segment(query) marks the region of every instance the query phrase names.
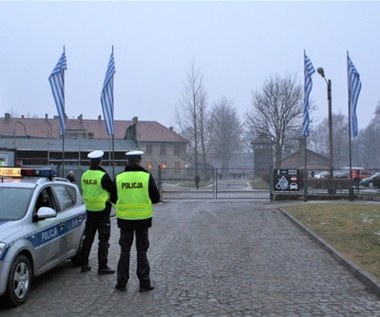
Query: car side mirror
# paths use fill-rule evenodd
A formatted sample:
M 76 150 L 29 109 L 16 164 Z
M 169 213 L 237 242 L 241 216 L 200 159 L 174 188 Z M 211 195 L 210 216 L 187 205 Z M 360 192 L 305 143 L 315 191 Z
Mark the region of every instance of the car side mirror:
M 37 220 L 41 220 L 49 218 L 53 218 L 57 216 L 57 212 L 53 209 L 49 207 L 40 207 L 37 212 Z

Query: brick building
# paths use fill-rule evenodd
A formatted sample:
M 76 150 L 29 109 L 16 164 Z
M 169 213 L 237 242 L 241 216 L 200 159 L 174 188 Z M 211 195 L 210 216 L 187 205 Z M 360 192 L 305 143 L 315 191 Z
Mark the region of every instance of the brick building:
M 281 164 L 281 168 L 286 169 L 294 169 L 305 170 L 305 148 L 306 150 L 306 166 L 308 171 L 323 171 L 329 169 L 329 159 L 324 156 L 317 153 L 313 151 L 306 149 L 305 144 L 305 138 L 299 138 L 299 150 L 289 155 L 282 160 Z
M 168 128 L 155 121 L 139 121 L 136 116 L 131 120 L 114 120 L 114 139 L 107 134 L 104 122 L 100 116 L 96 119 L 84 119 L 82 114 L 75 119 L 66 118 L 66 129 L 63 139 L 59 134 L 59 117 L 50 118 L 46 115 L 42 118 L 28 118 L 22 117 L 14 118 L 7 112 L 4 117 L 0 118 L 0 165 L 47 165 L 64 166 L 64 172 L 69 169 L 85 169 L 88 165 L 87 153 L 95 149 L 104 150 L 103 166 L 115 166 L 119 171 L 126 162 L 125 151 L 140 149 L 144 151 L 143 166 L 152 171 L 159 166 L 175 171 L 185 167 L 187 140 L 175 132 L 172 128 Z

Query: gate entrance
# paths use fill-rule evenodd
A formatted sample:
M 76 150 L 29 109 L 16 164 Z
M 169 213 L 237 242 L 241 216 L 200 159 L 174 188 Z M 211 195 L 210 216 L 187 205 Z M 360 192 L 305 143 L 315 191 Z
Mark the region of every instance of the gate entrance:
M 180 199 L 253 199 L 270 200 L 270 186 L 269 173 L 268 176 L 268 181 L 266 181 L 260 176 L 254 176 L 253 169 L 229 169 L 228 171 L 219 169 L 212 169 L 202 170 L 198 179 L 193 171 L 187 170 L 181 171 L 176 174 L 171 171 L 161 169 L 155 177 L 160 188 L 163 200 Z

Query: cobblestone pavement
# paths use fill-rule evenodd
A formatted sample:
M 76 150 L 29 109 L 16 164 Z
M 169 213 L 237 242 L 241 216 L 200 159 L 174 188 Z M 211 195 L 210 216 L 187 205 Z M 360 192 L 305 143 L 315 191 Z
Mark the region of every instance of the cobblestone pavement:
M 36 280 L 27 303 L 14 309 L 0 308 L 0 315 L 9 317 L 38 316 L 188 316 L 371 316 L 380 316 L 380 300 L 301 230 L 271 204 L 262 202 L 206 201 L 171 201 L 155 206 L 154 224 L 150 231 L 151 246 L 149 256 L 152 269 L 151 276 L 156 288 L 153 292 L 138 293 L 138 284 L 135 272 L 135 255 L 131 259 L 131 277 L 125 293 L 114 290 L 116 275 L 97 276 L 97 246 L 93 246 L 91 257 L 92 271 L 82 274 L 67 263 Z M 109 265 L 116 269 L 119 254 L 118 238 L 119 232 L 113 217 Z

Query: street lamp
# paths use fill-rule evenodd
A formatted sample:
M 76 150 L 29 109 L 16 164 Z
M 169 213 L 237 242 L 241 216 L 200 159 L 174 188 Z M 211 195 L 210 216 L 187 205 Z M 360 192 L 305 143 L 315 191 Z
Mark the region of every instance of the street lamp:
M 18 123 L 22 125 L 23 126 L 25 138 L 27 138 L 27 135 L 26 128 L 25 124 L 20 121 L 16 121 L 16 123 Z
M 52 125 L 50 121 L 46 120 L 46 122 L 48 125 L 47 135 L 48 139 L 52 138 Z
M 325 81 L 327 85 L 327 89 L 328 109 L 328 118 L 329 140 L 329 185 L 328 192 L 331 193 L 335 193 L 335 190 L 333 190 L 333 148 L 332 127 L 332 96 L 331 92 L 332 88 L 331 89 L 332 84 L 330 79 L 327 80 L 325 76 L 324 69 L 321 67 L 317 67 L 317 71 Z
M 48 129 L 47 134 L 48 138 L 47 145 L 47 162 L 49 166 L 50 164 L 50 140 L 52 137 L 52 125 L 47 119 L 46 121 L 48 125 Z

